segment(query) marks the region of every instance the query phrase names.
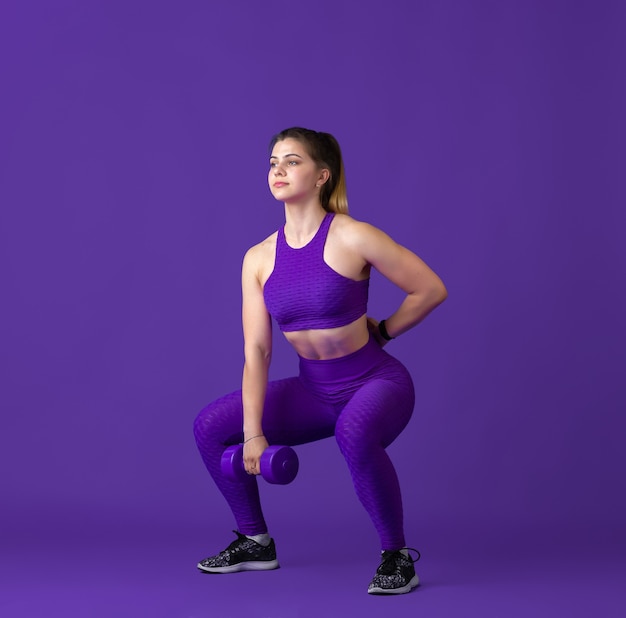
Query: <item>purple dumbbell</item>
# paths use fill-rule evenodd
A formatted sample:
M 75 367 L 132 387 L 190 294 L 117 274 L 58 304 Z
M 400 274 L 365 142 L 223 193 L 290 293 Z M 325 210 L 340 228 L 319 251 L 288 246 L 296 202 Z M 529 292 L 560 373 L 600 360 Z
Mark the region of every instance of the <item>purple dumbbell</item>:
M 297 455 L 293 449 L 286 446 L 273 445 L 267 447 L 260 457 L 260 474 L 268 482 L 274 484 L 288 484 L 294 480 L 300 467 Z M 245 470 L 243 460 L 243 445 L 239 444 L 226 448 L 221 459 L 221 469 L 224 475 L 233 480 L 245 479 L 248 475 Z

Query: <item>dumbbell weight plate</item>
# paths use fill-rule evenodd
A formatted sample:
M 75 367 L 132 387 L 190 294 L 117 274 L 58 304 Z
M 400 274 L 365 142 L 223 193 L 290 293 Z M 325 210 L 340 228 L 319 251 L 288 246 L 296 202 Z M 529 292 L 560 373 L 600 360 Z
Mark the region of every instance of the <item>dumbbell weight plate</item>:
M 285 446 L 271 445 L 263 453 L 261 457 L 261 474 L 266 481 L 273 484 L 287 484 L 292 482 L 296 477 L 299 467 L 299 463 L 297 455 L 292 448 Z
M 231 480 L 242 480 L 246 478 L 247 474 L 244 467 L 243 458 L 243 445 L 239 444 L 226 448 L 221 457 L 221 470 L 224 475 Z

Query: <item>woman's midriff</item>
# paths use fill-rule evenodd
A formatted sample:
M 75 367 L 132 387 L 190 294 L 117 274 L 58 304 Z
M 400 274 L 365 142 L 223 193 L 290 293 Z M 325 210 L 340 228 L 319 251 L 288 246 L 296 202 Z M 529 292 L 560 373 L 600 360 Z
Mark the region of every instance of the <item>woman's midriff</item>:
M 353 322 L 345 326 L 329 329 L 311 330 L 287 332 L 283 333 L 300 358 L 315 360 L 327 360 L 346 356 L 362 348 L 369 341 L 369 334 L 367 326 L 367 317 L 364 315 Z

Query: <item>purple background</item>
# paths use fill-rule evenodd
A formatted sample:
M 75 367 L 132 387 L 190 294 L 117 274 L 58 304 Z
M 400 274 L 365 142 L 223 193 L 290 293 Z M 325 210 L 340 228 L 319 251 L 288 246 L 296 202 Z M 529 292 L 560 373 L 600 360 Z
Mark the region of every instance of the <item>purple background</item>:
M 625 562 L 626 315 L 624 9 L 620 2 L 370 1 L 269 2 L 4 0 L 0 8 L 1 407 L 0 613 L 4 616 L 262 616 L 266 618 L 381 614 L 383 610 L 433 616 L 623 615 Z M 377 564 L 378 538 L 353 492 L 347 471 L 333 440 L 300 447 L 301 474 L 290 487 L 262 487 L 267 516 L 284 567 L 277 572 L 216 577 L 198 575 L 194 563 L 230 543 L 234 522 L 196 453 L 190 425 L 205 403 L 239 386 L 242 363 L 239 274 L 243 252 L 281 225 L 283 213 L 266 188 L 267 142 L 274 132 L 294 124 L 331 131 L 343 146 L 352 216 L 371 222 L 419 254 L 441 275 L 449 290 L 449 300 L 421 325 L 389 346 L 416 378 L 417 406 L 410 425 L 390 449 L 403 485 L 408 543 L 423 551 L 418 592 L 394 599 L 369 598 L 364 592 Z M 402 295 L 377 275 L 372 280 L 370 314 L 380 319 L 393 311 Z M 295 374 L 296 357 L 276 332 L 273 378 Z

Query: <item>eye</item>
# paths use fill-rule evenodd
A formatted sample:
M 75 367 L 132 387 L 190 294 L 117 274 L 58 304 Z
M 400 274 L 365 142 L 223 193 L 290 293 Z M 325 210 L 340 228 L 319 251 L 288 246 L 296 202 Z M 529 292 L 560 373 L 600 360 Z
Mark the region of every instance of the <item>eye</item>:
M 295 160 L 291 160 L 287 163 L 291 166 L 294 166 L 298 164 L 299 163 Z

